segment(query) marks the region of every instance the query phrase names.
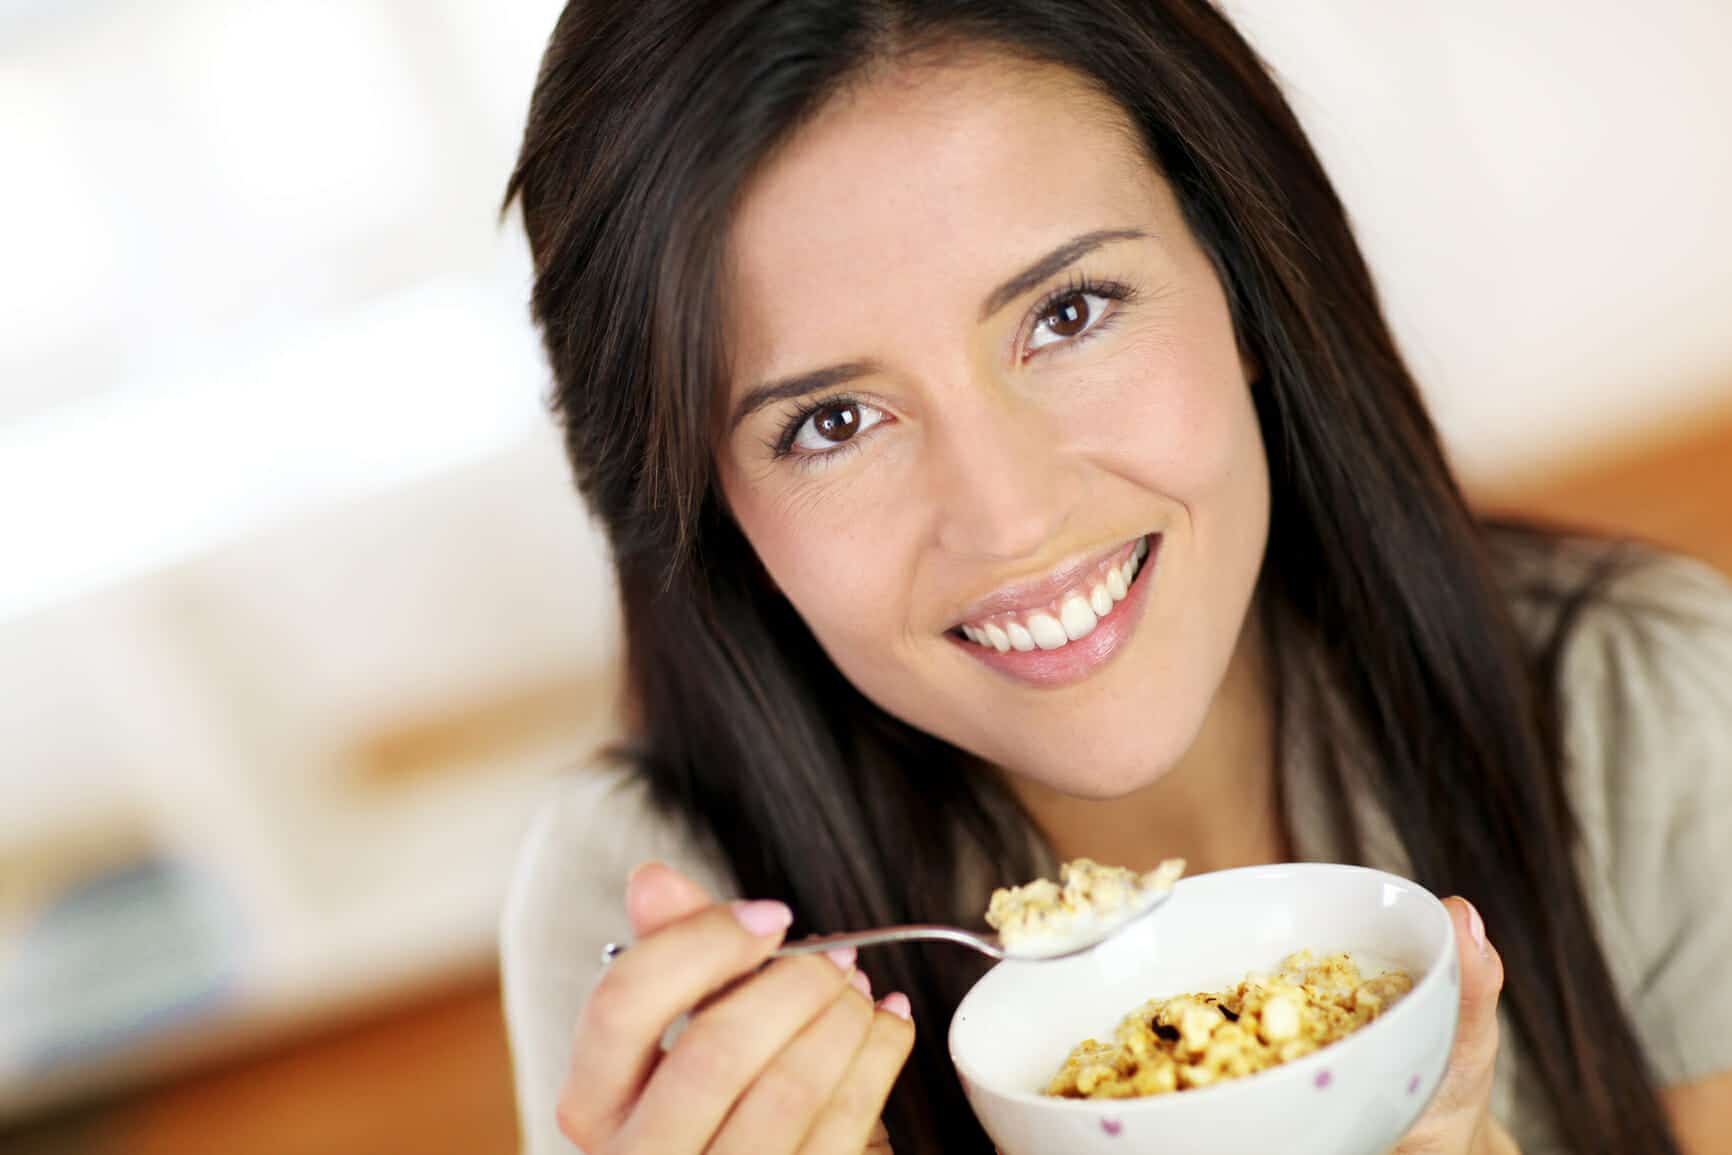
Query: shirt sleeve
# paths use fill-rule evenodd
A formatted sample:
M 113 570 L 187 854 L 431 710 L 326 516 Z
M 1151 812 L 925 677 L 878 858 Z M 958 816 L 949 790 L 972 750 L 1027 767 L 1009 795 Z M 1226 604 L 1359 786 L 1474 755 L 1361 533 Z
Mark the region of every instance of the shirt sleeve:
M 1725 889 L 1732 872 L 1732 585 L 1707 565 L 1662 556 L 1613 581 L 1603 601 L 1585 614 L 1567 648 L 1562 671 L 1570 787 L 1583 835 L 1581 871 L 1604 948 L 1654 1075 L 1662 1086 L 1691 1082 L 1732 1068 L 1732 904 Z
M 500 950 L 504 1008 L 513 1067 L 522 1155 L 571 1155 L 579 1150 L 559 1132 L 556 1113 L 580 1013 L 601 972 L 600 955 L 605 943 L 632 941 L 622 904 L 626 879 L 636 864 L 654 858 L 683 871 L 710 889 L 719 901 L 732 897 L 733 885 L 715 855 L 694 844 L 679 827 L 650 806 L 646 786 L 622 769 L 583 771 L 559 782 L 552 797 L 541 806 L 520 846 L 501 922 Z

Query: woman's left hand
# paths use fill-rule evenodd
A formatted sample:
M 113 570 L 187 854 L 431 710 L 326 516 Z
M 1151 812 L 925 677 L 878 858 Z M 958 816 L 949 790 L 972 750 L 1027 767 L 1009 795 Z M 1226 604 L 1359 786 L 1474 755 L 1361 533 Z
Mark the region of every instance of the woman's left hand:
M 1445 900 L 1454 922 L 1462 984 L 1459 1026 L 1444 1079 L 1426 1112 L 1397 1148 L 1393 1155 L 1520 1155 L 1516 1143 L 1490 1113 L 1489 1106 L 1499 1041 L 1497 1011 L 1504 971 L 1500 956 L 1487 940 L 1482 918 L 1469 902 L 1458 897 Z

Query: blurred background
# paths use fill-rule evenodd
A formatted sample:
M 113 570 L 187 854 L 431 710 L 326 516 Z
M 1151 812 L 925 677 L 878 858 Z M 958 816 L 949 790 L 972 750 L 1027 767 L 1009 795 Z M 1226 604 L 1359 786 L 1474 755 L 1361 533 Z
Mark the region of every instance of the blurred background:
M 617 640 L 605 551 L 572 493 L 544 403 L 548 377 L 525 312 L 530 270 L 519 227 L 494 215 L 556 0 L 153 0 L 0 0 L 0 1153 L 509 1153 L 516 1144 L 492 942 L 515 843 L 546 786 L 613 733 Z M 1392 6 L 1377 0 L 1234 0 L 1226 5 L 1278 71 L 1352 211 L 1398 330 L 1462 472 L 1480 502 L 1654 537 L 1732 566 L 1732 70 L 1732 6 L 1688 0 L 1541 0 Z

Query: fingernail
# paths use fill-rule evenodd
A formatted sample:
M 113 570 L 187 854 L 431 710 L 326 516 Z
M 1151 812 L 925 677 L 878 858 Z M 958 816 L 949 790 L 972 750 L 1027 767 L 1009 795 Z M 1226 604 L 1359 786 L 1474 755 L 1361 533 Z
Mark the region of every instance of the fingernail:
M 1468 911 L 1470 936 L 1475 944 L 1482 958 L 1490 957 L 1485 926 L 1482 917 L 1475 907 L 1470 901 L 1463 899 Z
M 750 933 L 757 936 L 770 936 L 786 930 L 792 923 L 792 912 L 786 904 L 772 900 L 734 903 L 733 911 L 740 924 Z
M 878 1003 L 878 1007 L 906 1021 L 911 1019 L 911 1005 L 907 996 L 901 992 L 893 992 Z
M 871 1000 L 871 986 L 869 978 L 863 971 L 855 970 L 850 976 L 849 980 L 852 986 L 867 999 Z
M 839 968 L 845 971 L 850 970 L 853 966 L 857 957 L 857 949 L 853 947 L 842 947 L 823 952 L 825 956 L 829 959 Z

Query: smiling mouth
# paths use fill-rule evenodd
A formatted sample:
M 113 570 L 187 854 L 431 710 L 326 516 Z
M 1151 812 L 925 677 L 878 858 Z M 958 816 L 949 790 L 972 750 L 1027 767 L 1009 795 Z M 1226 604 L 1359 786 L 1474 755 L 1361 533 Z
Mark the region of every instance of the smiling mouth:
M 1144 567 L 1150 548 L 1150 538 L 1143 537 L 1084 577 L 1058 597 L 1041 607 L 999 613 L 958 625 L 949 633 L 971 644 L 1001 653 L 1057 650 L 1088 637 L 1119 602 L 1125 599 Z

